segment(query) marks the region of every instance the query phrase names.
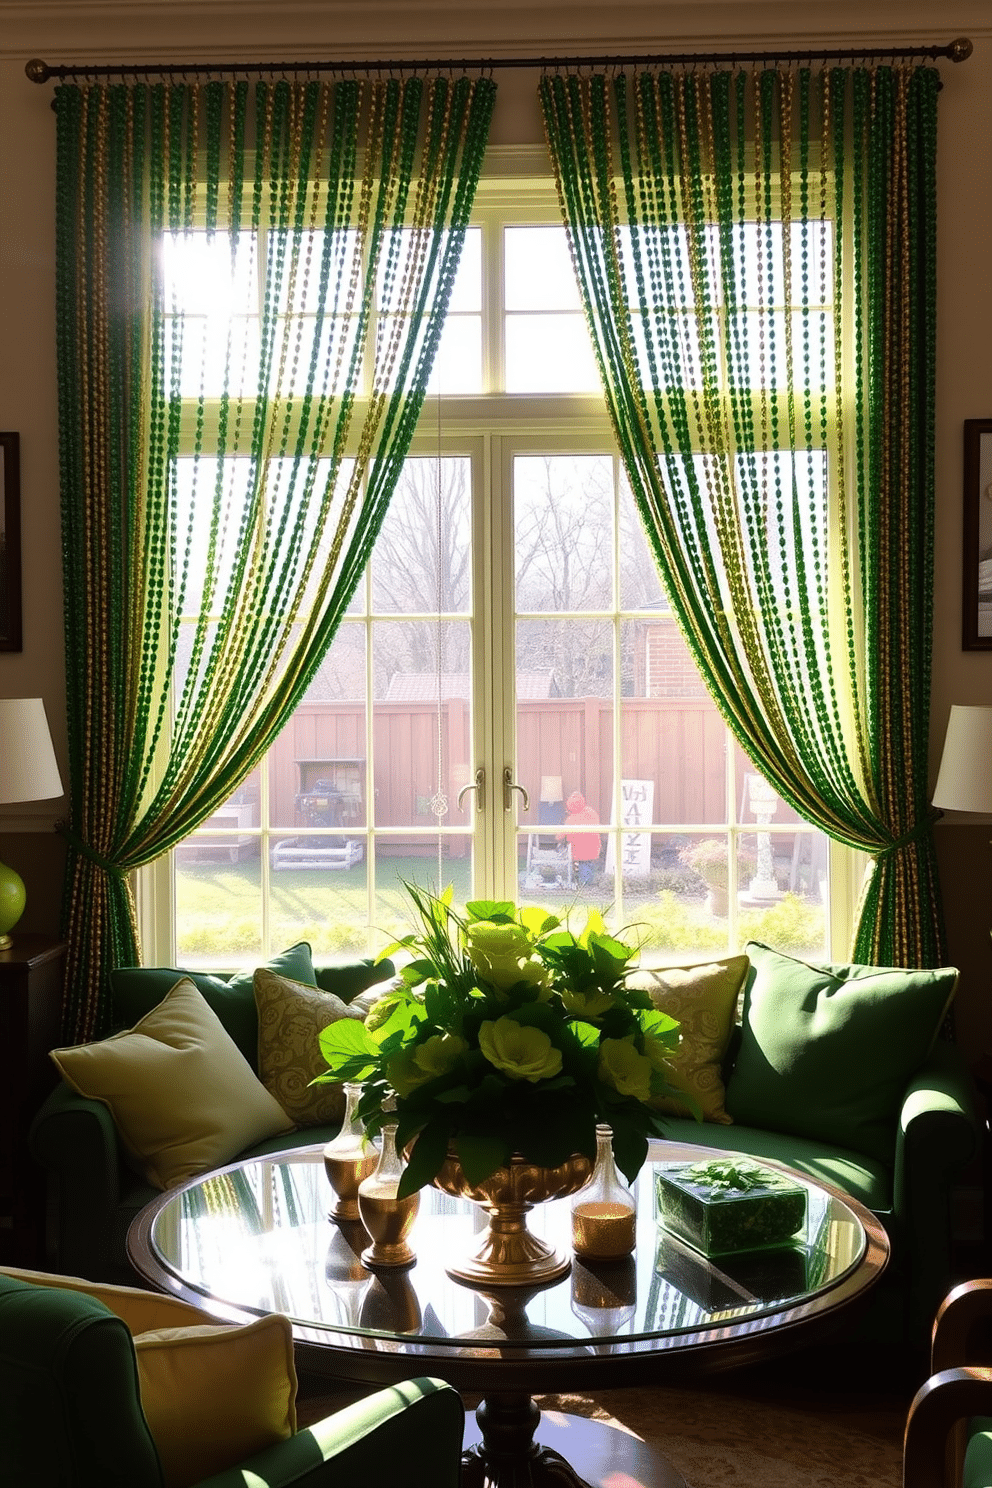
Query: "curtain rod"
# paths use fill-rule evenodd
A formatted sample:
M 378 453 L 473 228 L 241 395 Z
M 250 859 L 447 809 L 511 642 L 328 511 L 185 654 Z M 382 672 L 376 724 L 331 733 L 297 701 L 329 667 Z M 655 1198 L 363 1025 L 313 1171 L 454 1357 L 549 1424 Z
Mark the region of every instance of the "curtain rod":
M 238 62 L 155 64 L 50 65 L 35 57 L 25 64 L 26 77 L 39 84 L 55 79 L 115 76 L 190 76 L 228 73 L 232 74 L 342 72 L 396 72 L 430 70 L 487 72 L 504 68 L 558 68 L 652 66 L 671 64 L 709 64 L 751 62 L 805 62 L 878 58 L 945 57 L 957 63 L 971 56 L 974 46 L 969 38 L 959 38 L 946 45 L 827 50 L 742 52 L 708 52 L 601 56 L 541 57 L 358 61 Z

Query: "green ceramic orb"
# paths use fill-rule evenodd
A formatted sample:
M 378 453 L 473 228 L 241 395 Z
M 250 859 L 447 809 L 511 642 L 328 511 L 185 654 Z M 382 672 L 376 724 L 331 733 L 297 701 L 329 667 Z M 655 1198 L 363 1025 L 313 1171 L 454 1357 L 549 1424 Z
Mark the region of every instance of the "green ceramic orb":
M 8 935 L 20 918 L 25 908 L 26 894 L 24 883 L 18 874 L 8 866 L 0 863 L 0 936 Z

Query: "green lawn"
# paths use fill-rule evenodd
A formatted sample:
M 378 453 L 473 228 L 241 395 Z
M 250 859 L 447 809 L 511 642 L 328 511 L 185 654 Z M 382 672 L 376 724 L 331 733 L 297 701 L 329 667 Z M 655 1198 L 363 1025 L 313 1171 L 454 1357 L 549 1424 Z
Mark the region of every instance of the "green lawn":
M 370 921 L 377 930 L 375 950 L 411 929 L 411 912 L 402 881 L 414 881 L 435 891 L 452 882 L 457 903 L 469 895 L 469 857 L 448 860 L 440 885 L 436 858 L 381 858 L 377 861 L 377 891 L 370 905 L 366 863 L 347 870 L 300 869 L 271 872 L 267 945 L 263 944 L 260 862 L 179 864 L 176 871 L 177 953 L 181 966 L 243 967 L 301 940 L 309 941 L 317 958 L 368 953 L 366 926 Z M 625 919 L 644 946 L 664 960 L 686 960 L 728 951 L 727 922 L 709 915 L 701 901 L 672 892 L 650 892 L 625 897 Z M 737 942 L 755 938 L 792 954 L 824 954 L 824 906 L 788 893 L 774 907 L 739 914 Z M 608 910 L 603 883 L 580 890 L 563 890 L 548 884 L 533 893 L 520 890 L 520 903 L 537 903 L 560 912 L 588 907 Z
M 380 859 L 377 863 L 377 893 L 370 907 L 366 863 L 347 870 L 295 869 L 270 872 L 268 951 L 278 951 L 301 939 L 309 941 L 315 954 L 323 957 L 351 952 L 367 953 L 366 925 L 371 921 L 379 932 L 379 946 L 409 930 L 411 918 L 402 880 L 413 880 L 437 890 L 437 862 L 422 857 Z M 258 858 L 237 863 L 187 863 L 176 866 L 177 952 L 183 965 L 246 965 L 263 952 L 262 933 L 261 866 Z M 462 858 L 445 865 L 446 877 L 440 888 L 453 881 L 457 898 L 464 900 L 468 892 L 469 859 Z

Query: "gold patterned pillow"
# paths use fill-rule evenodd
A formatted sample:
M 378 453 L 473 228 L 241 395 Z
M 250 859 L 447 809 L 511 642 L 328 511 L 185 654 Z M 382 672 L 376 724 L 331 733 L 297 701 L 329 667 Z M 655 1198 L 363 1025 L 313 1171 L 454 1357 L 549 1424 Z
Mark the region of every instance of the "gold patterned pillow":
M 297 1126 L 306 1127 L 342 1120 L 345 1101 L 342 1084 L 309 1085 L 311 1080 L 328 1069 L 319 1047 L 319 1031 L 341 1018 L 363 1018 L 362 1009 L 352 1007 L 333 994 L 295 981 L 261 967 L 254 974 L 254 992 L 258 1015 L 258 1073 L 263 1085 Z
M 681 1025 L 681 1045 L 671 1059 L 671 1084 L 690 1093 L 700 1106 L 705 1121 L 732 1125 L 732 1118 L 725 1109 L 725 1094 L 721 1066 L 732 1035 L 739 996 L 749 968 L 749 957 L 740 955 L 688 967 L 669 967 L 652 970 L 639 969 L 627 979 L 627 986 L 648 992 L 654 1007 L 677 1019 Z M 655 1101 L 658 1109 L 681 1115 L 692 1114 L 673 1097 Z

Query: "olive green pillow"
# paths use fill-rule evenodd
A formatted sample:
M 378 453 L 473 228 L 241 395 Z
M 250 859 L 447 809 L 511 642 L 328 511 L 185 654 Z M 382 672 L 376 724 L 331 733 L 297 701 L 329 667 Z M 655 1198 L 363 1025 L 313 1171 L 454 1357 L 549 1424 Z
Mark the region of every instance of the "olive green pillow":
M 890 1163 L 894 1159 L 895 1125 L 905 1087 L 930 1052 L 953 997 L 959 975 L 955 968 L 916 970 L 856 965 L 810 965 L 752 941 L 745 948 L 751 963 L 745 991 L 741 1046 L 727 1089 L 727 1109 L 735 1122 L 832 1143 Z
M 254 1066 L 258 1036 L 256 1010 L 253 992 L 254 970 L 238 973 L 228 978 L 209 973 L 157 967 L 130 967 L 112 970 L 110 980 L 113 1002 L 122 1024 L 130 1028 L 161 1002 L 180 978 L 187 978 L 196 986 L 250 1064 Z M 316 981 L 310 944 L 301 941 L 267 962 L 269 969 L 310 985 Z
M 258 1077 L 291 1120 L 300 1128 L 341 1121 L 344 1113 L 345 1097 L 342 1083 L 309 1084 L 317 1075 L 326 1073 L 328 1067 L 319 1047 L 320 1030 L 342 1018 L 363 1019 L 365 1010 L 352 1007 L 333 993 L 299 983 L 261 967 L 254 975 L 254 994 L 258 1016 Z
M 627 980 L 627 986 L 648 992 L 654 1007 L 680 1021 L 681 1043 L 671 1060 L 671 1083 L 694 1097 L 706 1121 L 727 1125 L 732 1121 L 726 1110 L 722 1066 L 733 1031 L 738 1000 L 749 965 L 748 957 L 740 954 L 693 966 L 637 970 Z M 658 1109 L 680 1115 L 691 1115 L 690 1108 L 670 1097 L 653 1102 Z
M 292 1130 L 292 1123 L 258 1078 L 198 989 L 185 977 L 131 1029 L 97 1042 L 53 1050 L 50 1056 L 71 1088 L 86 1097 L 103 1102 L 111 1112 L 124 1147 L 152 1185 L 164 1190 L 231 1161 L 259 1142 Z

